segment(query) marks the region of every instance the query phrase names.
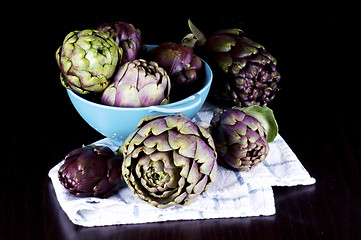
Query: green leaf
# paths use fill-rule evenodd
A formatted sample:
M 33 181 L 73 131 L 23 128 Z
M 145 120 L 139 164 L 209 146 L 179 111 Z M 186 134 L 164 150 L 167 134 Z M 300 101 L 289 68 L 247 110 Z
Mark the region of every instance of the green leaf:
M 273 111 L 269 108 L 265 106 L 263 107 L 257 106 L 259 105 L 255 105 L 253 106 L 242 108 L 242 110 L 247 113 L 246 114 L 251 116 L 255 118 L 260 122 L 267 132 L 267 139 L 266 139 L 268 143 L 273 142 L 278 132 L 278 126 L 274 116 Z
M 192 23 L 190 19 L 188 19 L 188 24 L 191 31 L 197 40 L 198 43 L 197 44 L 201 46 L 205 44 L 206 39 L 205 35 Z

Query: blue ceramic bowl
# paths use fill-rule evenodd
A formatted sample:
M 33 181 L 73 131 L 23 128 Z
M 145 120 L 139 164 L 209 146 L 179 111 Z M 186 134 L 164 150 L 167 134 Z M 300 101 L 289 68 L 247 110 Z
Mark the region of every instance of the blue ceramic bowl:
M 87 100 L 67 88 L 67 92 L 70 99 L 75 108 L 84 120 L 92 127 L 100 133 L 110 139 L 116 146 L 121 146 L 130 133 L 132 133 L 136 128 L 140 120 L 145 117 L 154 114 L 169 114 L 182 113 L 192 119 L 200 109 L 205 101 L 209 92 L 213 77 L 212 72 L 208 64 L 202 60 L 203 64 L 202 71 L 204 71 L 204 79 L 200 79 L 203 81 L 203 87 L 196 93 L 184 99 L 169 104 L 145 107 L 132 108 L 108 106 L 97 103 Z M 147 45 L 148 49 L 155 47 Z

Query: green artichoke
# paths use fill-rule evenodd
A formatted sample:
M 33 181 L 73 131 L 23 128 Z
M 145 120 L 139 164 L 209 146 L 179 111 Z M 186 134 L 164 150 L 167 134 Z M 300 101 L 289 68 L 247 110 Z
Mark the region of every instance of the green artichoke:
M 117 22 L 104 23 L 99 26 L 97 30 L 103 31 L 109 36 L 115 40 L 115 41 L 123 50 L 122 64 L 126 63 L 126 62 L 135 60 L 142 46 L 141 41 L 141 34 L 140 30 L 135 28 L 132 24 L 126 22 L 116 21 Z
M 88 197 L 93 196 L 103 198 L 107 198 L 116 192 L 121 182 L 121 168 L 122 160 L 114 155 L 116 154 L 109 148 L 101 146 L 90 146 L 76 149 L 67 154 L 65 158 L 64 163 L 60 168 L 58 172 L 58 176 L 61 183 L 72 195 L 79 197 Z
M 217 156 L 213 140 L 209 132 L 198 124 L 193 122 L 183 114 L 169 115 L 151 115 L 141 120 L 137 128 L 126 140 L 122 148 L 124 156 L 124 161 L 122 167 L 123 177 L 130 188 L 139 198 L 159 208 L 165 208 L 174 205 L 184 205 L 196 199 L 196 197 L 205 191 L 216 180 L 217 167 L 216 158 Z
M 263 161 L 267 156 L 269 152 L 269 147 L 268 142 L 272 142 L 277 134 L 278 130 L 277 124 L 274 118 L 272 111 L 268 107 L 251 106 L 253 107 L 244 108 L 234 107 L 228 110 L 219 110 L 215 115 L 211 121 L 211 129 L 218 155 L 218 163 L 224 167 L 239 171 L 246 171 L 251 169 Z
M 278 84 L 280 80 L 280 75 L 276 68 L 277 61 L 272 55 L 265 51 L 263 46 L 244 36 L 242 30 L 238 29 L 227 29 L 215 32 L 207 38 L 195 27 L 191 21 L 189 21 L 189 26 L 193 34 L 187 36 L 183 39 L 183 43 L 187 45 L 194 46 L 199 53 L 201 57 L 203 57 L 210 63 L 215 75 L 210 95 L 219 102 L 226 103 L 230 105 L 243 107 L 255 105 L 265 106 L 269 102 L 273 100 L 278 89 Z
M 107 87 L 103 92 L 101 100 L 103 104 L 121 107 L 144 107 L 149 106 L 169 103 L 170 81 L 168 74 L 163 68 L 159 67 L 157 63 L 152 61 L 147 61 L 142 59 L 138 59 L 131 62 L 128 62 L 121 66 L 114 78 L 114 82 Z
M 57 63 L 61 71 L 60 77 L 62 85 L 80 94 L 84 94 L 102 92 L 108 85 L 110 81 L 109 80 L 113 75 L 122 57 L 122 50 L 111 37 L 101 31 L 93 30 L 87 30 L 70 32 L 65 38 L 62 46 L 60 46 L 56 52 L 56 57 Z

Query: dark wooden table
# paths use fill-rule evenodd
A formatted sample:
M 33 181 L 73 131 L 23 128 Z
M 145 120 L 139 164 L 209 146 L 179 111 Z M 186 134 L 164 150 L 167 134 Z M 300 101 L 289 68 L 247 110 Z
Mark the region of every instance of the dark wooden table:
M 21 50 L 6 56 L 16 59 L 18 64 L 11 64 L 11 76 L 2 80 L 6 123 L 3 127 L 3 139 L 1 163 L 1 224 L 0 239 L 198 239 L 361 239 L 361 135 L 359 115 L 361 103 L 359 42 L 356 38 L 357 28 L 353 28 L 353 21 L 336 8 L 311 10 L 306 8 L 301 11 L 254 12 L 235 15 L 232 11 L 227 17 L 209 14 L 208 18 L 190 14 L 167 16 L 163 20 L 159 12 L 145 19 L 138 15 L 118 13 L 114 10 L 108 15 L 86 15 L 62 18 L 62 9 L 47 12 L 45 16 L 31 21 L 25 16 L 22 22 L 11 26 L 16 31 L 19 38 L 16 44 L 2 45 L 5 51 L 21 45 Z M 157 44 L 166 41 L 179 41 L 188 32 L 187 17 L 191 17 L 198 27 L 207 31 L 236 26 L 244 29 L 250 38 L 262 44 L 278 61 L 278 68 L 282 76 L 279 93 L 269 106 L 273 108 L 280 128 L 280 133 L 294 151 L 309 172 L 318 181 L 312 186 L 274 187 L 276 214 L 272 216 L 194 221 L 185 221 L 87 228 L 73 225 L 59 206 L 50 180 L 47 176 L 48 171 L 71 150 L 103 137 L 94 130 L 77 114 L 59 81 L 59 72 L 55 62 L 54 53 L 67 33 L 76 29 L 94 28 L 104 20 L 127 20 L 141 29 L 146 43 Z

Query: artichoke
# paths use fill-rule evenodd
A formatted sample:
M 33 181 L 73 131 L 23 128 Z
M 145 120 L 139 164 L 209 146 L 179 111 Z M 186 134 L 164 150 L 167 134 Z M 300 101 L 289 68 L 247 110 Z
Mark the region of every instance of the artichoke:
M 218 110 L 211 121 L 211 129 L 218 155 L 218 163 L 223 166 L 230 169 L 240 171 L 246 171 L 251 169 L 263 161 L 267 156 L 269 152 L 269 147 L 268 142 L 272 142 L 276 136 L 278 131 L 277 123 L 274 118 L 272 110 L 266 107 L 252 106 L 253 107 L 244 108 L 234 107 L 228 110 Z
M 164 69 L 158 66 L 157 62 L 142 60 L 144 59 L 138 59 L 131 62 L 128 62 L 121 66 L 114 78 L 114 82 L 107 87 L 103 92 L 101 100 L 103 104 L 121 107 L 144 107 L 149 106 L 169 103 L 170 84 L 170 80 L 168 75 Z
M 90 146 L 76 149 L 67 154 L 65 158 L 64 163 L 60 168 L 58 172 L 58 176 L 61 183 L 72 195 L 79 197 L 88 197 L 93 196 L 103 198 L 107 198 L 116 192 L 121 182 L 121 166 L 122 162 L 120 158 L 116 157 L 114 152 L 110 148 L 102 146 Z
M 278 84 L 280 80 L 280 75 L 276 68 L 277 61 L 272 55 L 265 51 L 263 46 L 244 36 L 242 30 L 238 29 L 227 29 L 215 32 L 207 38 L 189 20 L 189 26 L 193 34 L 186 36 L 183 40 L 184 44 L 193 46 L 201 52 L 213 68 L 215 75 L 211 91 L 211 96 L 215 99 L 233 106 L 238 106 L 242 107 L 256 105 L 265 106 L 269 102 L 273 100 L 278 89 Z
M 139 198 L 159 208 L 165 208 L 173 205 L 177 205 L 181 206 L 189 203 L 206 190 L 216 179 L 217 167 L 216 158 L 217 156 L 213 140 L 209 132 L 198 124 L 193 122 L 183 114 L 169 115 L 151 115 L 141 120 L 137 128 L 126 140 L 122 148 L 124 159 L 122 167 L 123 177 L 130 188 Z
M 81 94 L 95 93 L 103 91 L 109 85 L 109 80 L 113 75 L 118 63 L 122 57 L 122 49 L 119 48 L 115 41 L 102 31 L 92 30 L 84 30 L 82 31 L 75 31 L 68 34 L 65 38 L 62 46 L 60 46 L 56 52 L 56 57 L 57 63 L 61 71 L 60 78 L 63 86 Z
M 177 95 L 179 95 L 186 92 L 188 95 L 192 88 L 196 88 L 199 84 L 197 84 L 197 72 L 202 68 L 202 62 L 197 56 L 193 54 L 193 51 L 191 47 L 171 42 L 166 42 L 157 47 L 152 49 L 149 53 L 151 60 L 155 61 L 162 67 L 166 70 L 170 77 L 173 89 Z
M 116 42 L 123 51 L 122 64 L 136 59 L 142 45 L 141 42 L 141 34 L 140 30 L 135 28 L 132 24 L 126 22 L 116 21 L 117 22 L 104 23 L 99 26 L 97 30 L 105 32 L 109 36 Z

